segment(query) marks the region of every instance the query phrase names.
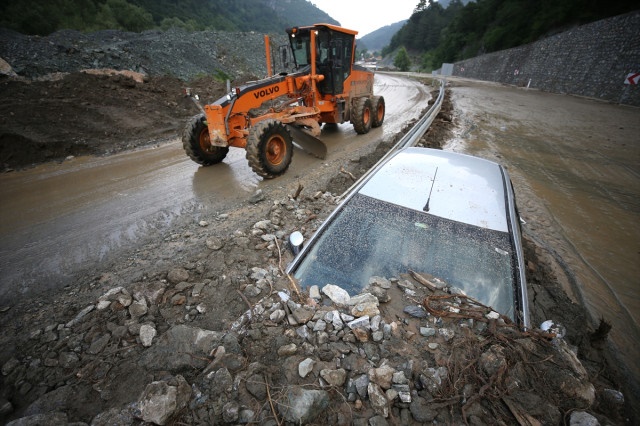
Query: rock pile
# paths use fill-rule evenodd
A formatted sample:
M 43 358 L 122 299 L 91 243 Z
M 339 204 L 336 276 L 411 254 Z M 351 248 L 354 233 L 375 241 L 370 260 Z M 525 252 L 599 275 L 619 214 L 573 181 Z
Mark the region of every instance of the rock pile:
M 615 424 L 624 402 L 623 394 L 589 376 L 576 356 L 575 349 L 560 338 L 540 332 L 519 330 L 505 317 L 477 303 L 456 289 L 423 274 L 410 273 L 397 277 L 372 277 L 361 294 L 352 296 L 330 283 L 300 291 L 282 269 L 292 256 L 285 248 L 285 237 L 294 229 L 310 236 L 339 200 L 329 192 L 265 202 L 270 194 L 257 193 L 249 200 L 251 212 L 260 212 L 248 220 L 246 209 L 194 218 L 192 225 L 132 254 L 125 268 L 117 271 L 127 279 L 117 280 L 115 273 L 105 273 L 87 284 L 75 286 L 45 303 L 10 309 L 16 321 L 7 321 L 1 342 L 13 346 L 12 357 L 3 359 L 1 371 L 0 418 L 14 425 L 251 424 L 347 424 L 364 425 L 444 423 L 459 424 L 561 424 L 569 414 L 577 424 Z M 227 227 L 238 214 L 243 216 L 242 228 Z M 535 278 L 542 280 L 543 266 L 533 267 Z M 546 290 L 531 282 L 539 300 Z M 142 272 L 141 265 L 154 265 L 155 273 Z M 353 164 L 354 170 L 364 164 L 364 159 Z M 553 307 L 551 300 L 545 301 L 545 310 Z
M 235 77 L 244 74 L 266 76 L 266 66 L 263 34 L 249 32 L 236 33 L 213 31 L 190 32 L 180 29 L 161 31 L 155 30 L 138 33 L 110 30 L 85 33 L 73 30 L 61 30 L 44 37 L 29 36 L 5 29 L 0 29 L 0 57 L 10 64 L 14 72 L 21 76 L 34 79 L 56 72 L 72 73 L 82 70 L 103 68 L 133 71 L 155 76 L 168 75 L 175 76 L 183 80 L 190 80 L 199 75 L 220 73 Z M 286 44 L 286 36 L 276 34 L 273 45 Z
M 214 331 L 178 322 L 161 325 L 156 316 L 166 316 L 162 311 L 183 306 L 185 322 L 207 308 L 196 301 L 210 283 L 188 283 L 189 273 L 183 269 L 170 270 L 166 281 L 135 286 L 130 292 L 120 287 L 108 291 L 64 325 L 49 329 L 31 338 L 54 344 L 43 364 L 79 367 L 80 359 L 94 358 L 75 371 L 76 384 L 63 384 L 68 377 L 55 377 L 61 386 L 36 400 L 15 424 L 64 424 L 76 416 L 66 411 L 66 399 L 80 395 L 86 381 L 102 400 L 112 402 L 114 387 L 127 386 L 136 399 L 122 400 L 91 418 L 91 425 L 136 424 L 140 421 L 162 425 L 173 421 L 183 424 L 345 424 L 367 425 L 443 423 L 489 424 L 498 420 L 508 424 L 523 420 L 548 424 L 561 424 L 565 411 L 578 409 L 573 415 L 597 420 L 585 411 L 596 401 L 595 389 L 570 347 L 562 340 L 546 333 L 519 331 L 510 320 L 462 295 L 455 288 L 437 287 L 430 278 L 416 273 L 394 278 L 373 277 L 361 294 L 351 297 L 337 286 L 310 287 L 308 296 L 298 294 L 284 275 L 274 280 L 275 272 L 253 267 L 250 279 L 268 294 L 249 308 L 225 330 Z M 33 366 L 13 358 L 1 370 L 16 385 L 25 382 Z M 102 383 L 113 355 L 118 352 L 130 361 L 121 360 L 119 369 L 135 378 L 120 376 L 121 382 Z M 109 332 L 94 333 L 95 323 L 105 321 Z M 253 230 L 266 226 L 265 222 L 257 222 Z

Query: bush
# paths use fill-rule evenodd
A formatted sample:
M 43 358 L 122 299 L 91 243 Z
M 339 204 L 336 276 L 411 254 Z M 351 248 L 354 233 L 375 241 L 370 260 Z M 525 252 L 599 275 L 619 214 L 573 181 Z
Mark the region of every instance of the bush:
M 401 71 L 408 71 L 411 64 L 411 61 L 407 52 L 405 48 L 403 47 L 402 46 L 396 55 L 394 61 L 394 65 Z

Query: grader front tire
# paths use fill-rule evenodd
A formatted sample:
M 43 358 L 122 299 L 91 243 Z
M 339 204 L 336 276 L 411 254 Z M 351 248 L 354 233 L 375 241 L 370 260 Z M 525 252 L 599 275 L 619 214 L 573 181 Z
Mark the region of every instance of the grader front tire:
M 230 147 L 222 147 L 211 145 L 210 138 L 204 114 L 200 114 L 191 118 L 185 127 L 182 137 L 183 147 L 188 156 L 195 162 L 204 166 L 212 165 L 221 162 L 226 156 Z
M 283 174 L 287 169 L 291 163 L 293 152 L 293 145 L 291 136 L 285 125 L 277 120 L 267 119 L 257 124 L 251 131 L 247 139 L 246 150 L 246 157 L 250 166 L 255 173 L 266 179 L 270 179 Z

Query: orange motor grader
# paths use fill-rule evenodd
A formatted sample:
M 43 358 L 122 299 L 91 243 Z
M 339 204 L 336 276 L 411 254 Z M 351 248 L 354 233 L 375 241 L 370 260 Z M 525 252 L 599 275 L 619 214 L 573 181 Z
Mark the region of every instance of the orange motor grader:
M 294 142 L 318 157 L 325 158 L 327 148 L 318 138 L 323 123 L 351 123 L 358 134 L 367 133 L 371 128 L 382 125 L 385 114 L 385 103 L 383 97 L 373 95 L 374 74 L 365 68 L 354 64 L 356 31 L 328 24 L 288 28 L 289 46 L 279 50 L 283 63 L 292 62 L 292 72 L 272 75 L 269 37 L 265 36 L 268 77 L 235 88 L 212 104 L 203 105 L 201 114 L 195 116 L 187 123 L 182 138 L 185 152 L 196 162 L 204 166 L 222 162 L 231 147 L 245 148 L 249 166 L 262 178 L 273 178 L 284 173 L 291 162 Z

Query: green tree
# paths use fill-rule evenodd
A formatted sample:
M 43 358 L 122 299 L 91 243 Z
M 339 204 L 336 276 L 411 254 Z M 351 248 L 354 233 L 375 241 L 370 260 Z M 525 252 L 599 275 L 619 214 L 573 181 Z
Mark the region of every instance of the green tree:
M 171 28 L 180 28 L 189 31 L 196 31 L 203 28 L 198 25 L 196 21 L 192 19 L 187 20 L 187 22 L 182 21 L 181 19 L 176 17 L 170 18 L 164 18 L 161 22 L 159 27 L 163 30 L 167 30 Z
M 435 61 L 435 55 L 433 50 L 423 53 L 422 58 L 421 69 L 426 72 L 430 72 L 440 66 L 440 64 L 436 64 Z
M 402 46 L 394 58 L 394 65 L 401 71 L 408 71 L 411 64 L 411 61 L 407 52 L 407 50 Z
M 129 31 L 138 32 L 155 27 L 151 14 L 141 7 L 129 3 L 125 0 L 107 0 L 106 4 L 102 7 L 104 11 L 111 14 L 120 28 Z
M 427 3 L 427 0 L 419 0 L 418 4 L 415 8 L 413 13 L 415 14 L 416 13 L 425 10 L 429 5 L 429 3 Z

